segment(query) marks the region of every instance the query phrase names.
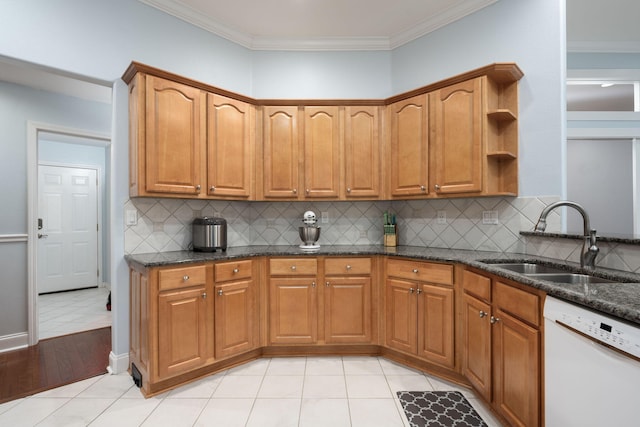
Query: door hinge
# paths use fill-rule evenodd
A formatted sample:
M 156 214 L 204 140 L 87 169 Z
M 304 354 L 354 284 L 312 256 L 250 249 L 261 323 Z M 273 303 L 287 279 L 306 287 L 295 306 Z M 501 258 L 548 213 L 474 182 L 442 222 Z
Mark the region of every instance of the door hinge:
M 97 224 L 96 227 L 96 231 L 99 231 L 99 224 Z
M 97 269 L 97 277 L 99 277 L 99 269 Z

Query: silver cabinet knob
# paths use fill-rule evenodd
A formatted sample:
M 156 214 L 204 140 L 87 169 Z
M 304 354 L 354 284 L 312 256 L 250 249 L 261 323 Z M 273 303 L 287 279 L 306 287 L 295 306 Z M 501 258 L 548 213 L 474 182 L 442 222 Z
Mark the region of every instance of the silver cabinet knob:
M 196 185 L 195 189 L 197 190 L 195 191 L 199 193 L 201 190 L 201 185 Z
M 479 317 L 482 318 L 486 317 L 489 314 L 487 313 L 482 310 L 480 310 L 479 313 Z
M 419 295 L 423 292 L 422 289 L 418 288 L 417 290 L 417 294 Z
M 215 192 L 216 188 L 215 186 L 212 186 L 209 188 L 210 192 Z
M 291 268 L 292 271 L 296 271 L 296 266 L 294 265 L 292 265 Z
M 297 194 L 297 189 L 293 188 L 295 189 L 292 189 L 292 193 L 295 194 Z
M 207 298 L 207 293 L 205 292 L 202 293 L 202 298 L 205 299 Z
M 330 286 L 330 282 L 328 281 L 326 281 L 325 286 L 328 287 Z
M 415 289 L 414 288 L 410 288 L 409 291 L 412 295 L 415 291 Z
M 500 318 L 497 318 L 493 316 L 491 316 L 490 319 L 490 323 L 493 324 L 494 324 L 500 321 Z
M 348 271 L 352 269 L 352 266 L 350 265 L 346 265 L 346 270 L 348 270 Z
M 223 290 L 221 289 L 220 288 L 217 292 L 218 295 L 221 296 L 223 295 Z
M 234 274 L 236 274 L 240 271 L 239 270 L 238 268 L 234 268 L 233 271 Z
M 314 288 L 316 287 L 316 282 L 315 281 L 313 282 L 312 283 L 311 285 L 313 289 Z
M 186 282 L 189 280 L 189 276 L 188 275 L 184 275 L 183 277 L 183 281 Z
M 351 191 L 352 191 L 350 187 L 349 187 L 346 189 L 347 193 L 351 193 Z
M 440 185 L 437 184 L 434 186 L 435 190 L 436 191 L 440 191 L 440 187 L 441 189 Z
M 305 190 L 306 194 L 310 194 L 310 189 L 306 188 L 308 189 Z
M 421 191 L 424 191 L 422 192 L 426 191 L 426 186 L 423 185 L 420 187 Z
M 419 272 L 419 270 L 417 269 L 413 269 L 412 272 L 416 274 L 420 273 Z

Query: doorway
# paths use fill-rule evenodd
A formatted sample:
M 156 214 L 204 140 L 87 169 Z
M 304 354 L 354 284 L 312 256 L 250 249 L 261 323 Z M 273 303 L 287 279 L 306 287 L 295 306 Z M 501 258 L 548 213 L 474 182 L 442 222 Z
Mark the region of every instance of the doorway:
M 91 132 L 48 125 L 28 123 L 29 187 L 29 345 L 35 345 L 40 339 L 111 326 L 111 312 L 106 308 L 110 290 L 108 272 L 102 265 L 109 265 L 108 248 L 103 246 L 108 240 L 108 177 L 110 153 L 109 137 Z

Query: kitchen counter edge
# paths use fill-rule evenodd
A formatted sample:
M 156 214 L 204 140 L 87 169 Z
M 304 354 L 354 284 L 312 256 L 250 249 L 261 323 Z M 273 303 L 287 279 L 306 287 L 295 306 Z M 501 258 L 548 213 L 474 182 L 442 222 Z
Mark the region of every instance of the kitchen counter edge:
M 591 274 L 621 282 L 616 284 L 602 283 L 585 285 L 581 284 L 561 284 L 535 279 L 494 266 L 491 262 L 520 262 L 531 261 L 558 267 L 575 272 L 581 272 L 579 265 L 555 259 L 523 254 L 466 250 L 430 248 L 410 246 L 387 247 L 379 245 L 327 245 L 314 252 L 303 251 L 297 246 L 252 246 L 228 248 L 227 251 L 205 252 L 181 251 L 125 255 L 128 264 L 146 268 L 219 261 L 266 256 L 356 256 L 379 255 L 408 258 L 430 261 L 459 263 L 545 291 L 549 295 L 640 325 L 640 274 L 602 268 L 598 268 Z

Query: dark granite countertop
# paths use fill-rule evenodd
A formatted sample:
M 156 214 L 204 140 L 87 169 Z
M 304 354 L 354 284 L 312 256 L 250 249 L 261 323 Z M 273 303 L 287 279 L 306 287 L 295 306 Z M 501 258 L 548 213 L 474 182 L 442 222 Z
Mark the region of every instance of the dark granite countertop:
M 602 242 L 619 243 L 631 245 L 640 245 L 640 235 L 607 234 L 603 235 L 597 234 L 597 240 Z M 562 233 L 547 232 L 527 231 L 521 231 L 520 234 L 524 236 L 541 237 L 550 238 L 548 237 L 580 240 L 584 239 L 583 234 Z
M 600 268 L 590 274 L 617 281 L 618 283 L 570 284 L 559 284 L 543 280 L 539 280 L 492 265 L 491 262 L 516 262 L 531 261 L 558 267 L 573 272 L 581 272 L 579 265 L 548 258 L 521 254 L 417 247 L 413 246 L 385 247 L 381 245 L 347 245 L 323 246 L 316 252 L 307 252 L 293 246 L 252 246 L 228 248 L 226 252 L 219 251 L 211 253 L 184 251 L 129 255 L 125 257 L 128 263 L 147 268 L 168 265 L 174 265 L 262 256 L 338 256 L 361 255 L 383 255 L 444 262 L 461 263 L 544 291 L 550 295 L 640 325 L 640 274 Z

